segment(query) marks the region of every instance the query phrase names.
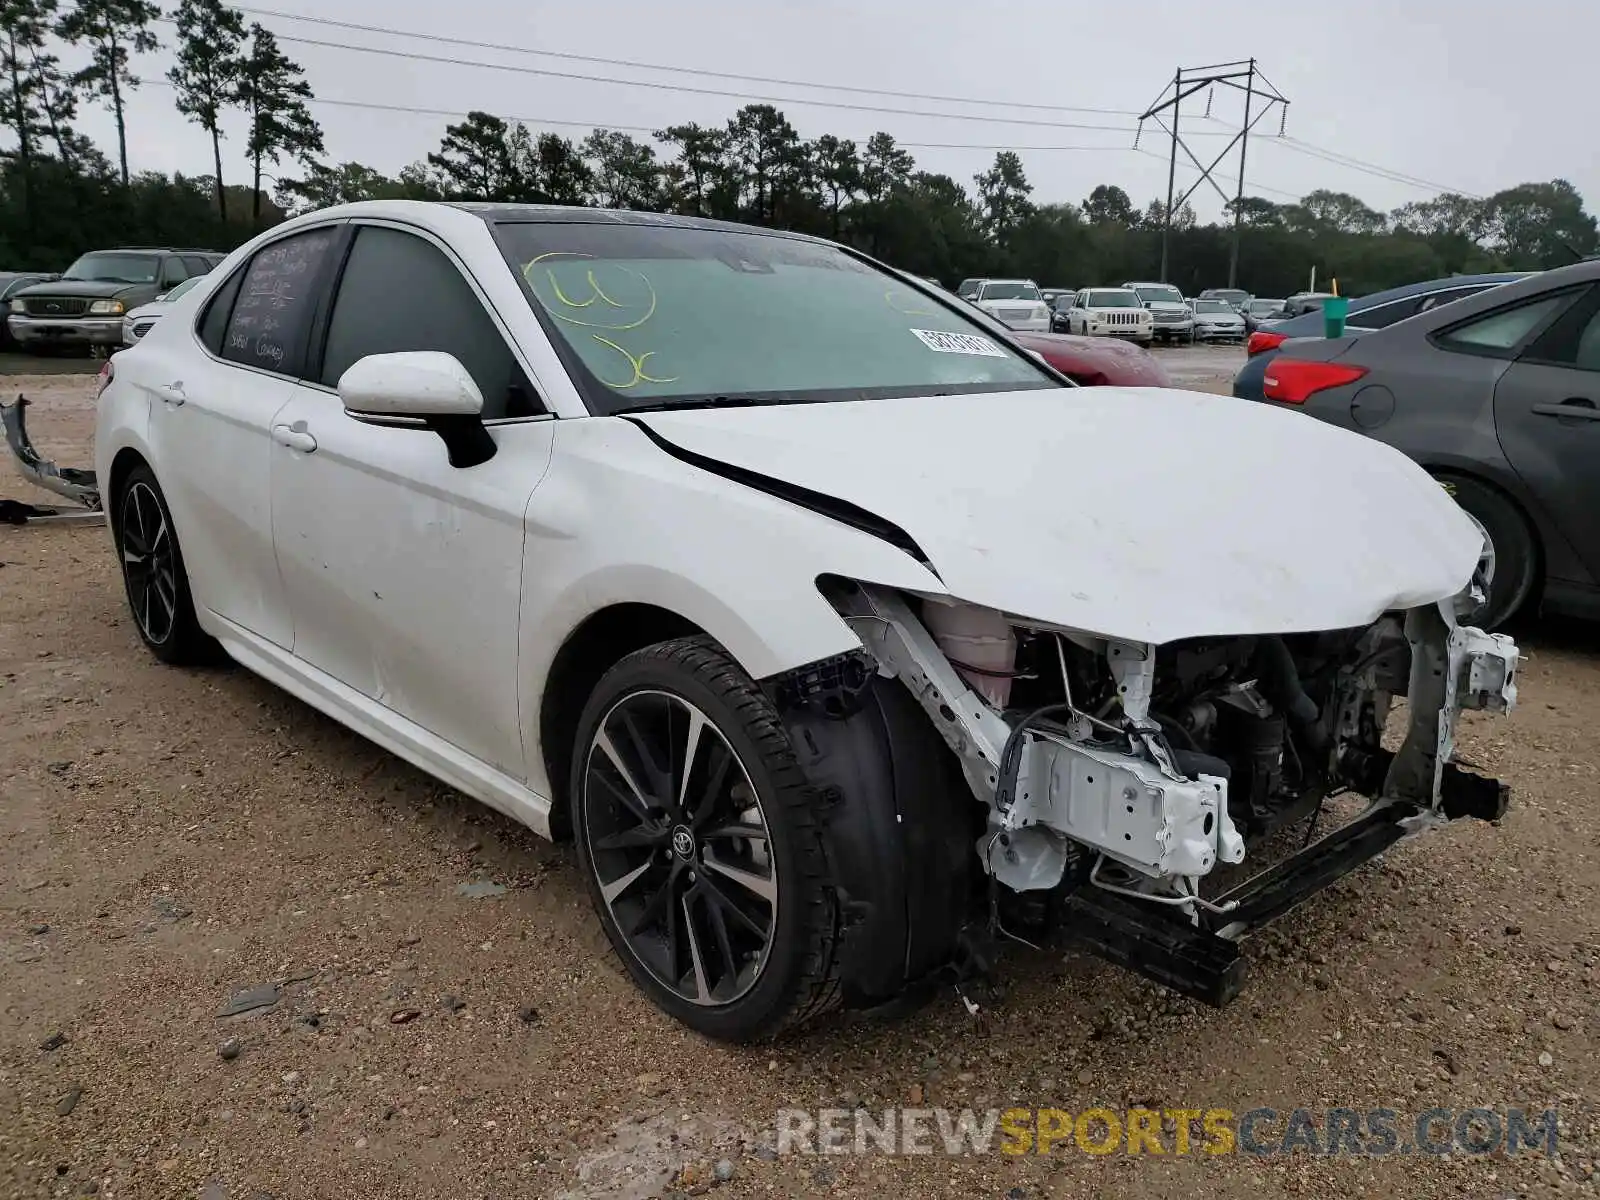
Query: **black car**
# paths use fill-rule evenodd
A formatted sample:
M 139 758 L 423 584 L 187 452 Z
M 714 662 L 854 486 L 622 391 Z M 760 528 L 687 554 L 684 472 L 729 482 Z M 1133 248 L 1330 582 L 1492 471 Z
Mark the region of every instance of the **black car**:
M 1264 369 L 1262 402 L 1286 406 L 1389 444 L 1430 470 L 1483 527 L 1492 570 L 1487 603 L 1472 621 L 1488 628 L 1503 622 L 1542 592 L 1543 608 L 1600 618 L 1600 283 L 1600 261 L 1589 261 L 1493 286 L 1365 334 L 1287 341 Z
M 112 350 L 123 343 L 122 315 L 163 295 L 171 288 L 193 276 L 206 274 L 226 256 L 210 249 L 124 248 L 84 253 L 55 281 L 22 287 L 9 301 L 7 323 L 12 338 L 25 350 L 40 346 Z

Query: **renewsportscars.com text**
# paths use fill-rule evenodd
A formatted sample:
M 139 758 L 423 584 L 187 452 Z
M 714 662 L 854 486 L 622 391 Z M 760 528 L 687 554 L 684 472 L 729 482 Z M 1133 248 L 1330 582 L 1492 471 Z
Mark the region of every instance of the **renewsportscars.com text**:
M 776 1148 L 779 1154 L 888 1155 L 1038 1154 L 1069 1153 L 1164 1156 L 1244 1154 L 1258 1156 L 1293 1154 L 1364 1156 L 1516 1153 L 1530 1151 L 1557 1152 L 1558 1119 L 1554 1109 L 1531 1114 L 1519 1108 L 1434 1108 L 1407 1115 L 1390 1108 L 1273 1109 L 1094 1107 L 1075 1112 L 1063 1108 L 1016 1108 L 987 1110 L 930 1108 L 779 1110 L 776 1123 Z

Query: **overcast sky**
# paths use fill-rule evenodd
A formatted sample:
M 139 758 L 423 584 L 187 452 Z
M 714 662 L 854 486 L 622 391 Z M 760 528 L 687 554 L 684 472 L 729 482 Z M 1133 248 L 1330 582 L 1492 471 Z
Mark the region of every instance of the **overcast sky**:
M 1014 0 L 1006 6 L 950 0 L 562 0 L 263 0 L 245 14 L 276 32 L 320 99 L 461 111 L 483 109 L 578 138 L 594 125 L 653 128 L 685 121 L 720 124 L 746 99 L 557 77 L 539 72 L 598 75 L 775 99 L 804 137 L 830 132 L 859 140 L 882 128 L 906 143 L 961 148 L 913 148 L 921 168 L 949 173 L 966 186 L 1002 146 L 1020 151 L 1037 202 L 1078 201 L 1098 182 L 1116 182 L 1141 206 L 1166 192 L 1166 133 L 1150 124 L 1133 152 L 1134 116 L 1155 101 L 1176 70 L 1255 56 L 1268 79 L 1290 99 L 1285 132 L 1310 147 L 1452 189 L 1485 195 L 1516 182 L 1564 177 L 1600 201 L 1600 160 L 1586 131 L 1600 11 L 1574 0 L 1426 0 L 1305 3 L 1219 0 Z M 1353 192 L 1381 210 L 1428 196 L 1433 190 L 1330 162 L 1278 143 L 1275 111 L 1251 138 L 1246 190 L 1280 201 L 1322 187 Z M 317 104 L 331 159 L 354 159 L 391 173 L 435 148 L 450 118 Z M 136 65 L 146 84 L 131 101 L 128 121 L 131 168 L 210 173 L 210 142 L 173 110 L 171 89 L 158 84 L 171 60 L 166 48 Z M 1110 111 L 1106 113 L 972 105 L 650 71 L 397 37 L 380 28 L 558 52 L 820 84 Z M 1205 162 L 1221 151 L 1241 115 L 1243 95 L 1218 87 L 1206 121 L 1203 93 L 1186 103 L 1182 129 Z M 413 60 L 305 44 L 293 37 L 503 64 L 516 70 Z M 241 118 L 224 146 L 226 180 L 246 183 Z M 83 113 L 82 125 L 109 153 L 115 148 L 112 120 L 97 109 Z M 978 120 L 826 107 L 824 102 L 982 117 Z M 357 24 L 344 30 L 267 14 L 281 11 Z M 1193 201 L 1204 219 L 1220 202 L 1208 188 Z M 1179 189 L 1198 177 L 1180 152 Z M 1232 192 L 1238 159 L 1229 158 L 1227 190 Z

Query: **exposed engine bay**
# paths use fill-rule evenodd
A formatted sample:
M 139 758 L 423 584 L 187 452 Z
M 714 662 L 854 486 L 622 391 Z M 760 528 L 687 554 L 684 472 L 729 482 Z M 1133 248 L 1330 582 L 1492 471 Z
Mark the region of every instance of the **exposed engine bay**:
M 904 681 L 958 760 L 973 794 L 987 806 L 986 823 L 974 849 L 991 884 L 1011 905 L 1033 899 L 1105 956 L 1218 1004 L 1238 989 L 1242 973 L 1231 944 L 1400 839 L 1463 815 L 1495 820 L 1505 811 L 1507 789 L 1452 763 L 1456 717 L 1463 708 L 1507 712 L 1515 705 L 1518 652 L 1513 640 L 1456 623 L 1480 592 L 1382 617 L 1366 629 L 1193 638 L 1156 647 L 1027 623 L 987 609 L 842 582 L 829 597 L 856 629 L 878 672 Z M 1214 870 L 1244 861 L 1252 847 L 1294 821 L 1308 823 L 1307 843 L 1299 853 L 1226 892 L 1206 885 Z M 1325 800 L 1344 790 L 1371 801 L 1358 819 L 1312 843 L 1309 836 Z M 1385 750 L 1382 733 L 1398 701 L 1407 724 L 1399 750 Z

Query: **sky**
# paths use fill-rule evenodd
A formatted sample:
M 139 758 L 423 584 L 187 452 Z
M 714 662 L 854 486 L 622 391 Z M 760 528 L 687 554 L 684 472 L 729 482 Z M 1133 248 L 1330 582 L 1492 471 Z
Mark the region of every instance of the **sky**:
M 356 107 L 396 105 L 460 113 L 479 108 L 579 139 L 595 125 L 646 130 L 689 121 L 719 125 L 742 103 L 773 99 L 803 136 L 866 137 L 884 129 L 911 148 L 921 169 L 947 173 L 968 187 L 1001 147 L 1019 151 L 1037 203 L 1078 202 L 1102 181 L 1124 187 L 1138 207 L 1165 195 L 1170 140 L 1152 121 L 1134 144 L 1138 115 L 1158 101 L 1178 70 L 1250 58 L 1289 102 L 1285 116 L 1275 109 L 1254 128 L 1246 165 L 1246 192 L 1282 202 L 1317 188 L 1349 191 L 1383 211 L 1449 189 L 1483 196 L 1519 182 L 1565 177 L 1600 204 L 1600 156 L 1583 133 L 1600 11 L 1575 0 L 1522 0 L 1512 7 L 1483 0 L 1311 3 L 1216 0 L 1013 0 L 1005 6 L 950 0 L 564 0 L 256 0 L 239 8 L 278 35 L 284 51 L 299 62 L 320 102 L 313 106 L 333 161 L 357 160 L 390 174 L 432 150 L 453 118 Z M 165 48 L 135 61 L 144 84 L 128 105 L 130 168 L 203 174 L 212 171 L 209 138 L 172 109 L 172 89 L 159 83 L 172 59 Z M 1221 85 L 1190 98 L 1180 111 L 1179 129 L 1203 163 L 1222 151 L 1241 122 L 1244 95 Z M 242 117 L 234 114 L 224 146 L 224 180 L 246 183 Z M 789 81 L 765 82 L 533 55 L 524 49 Z M 114 125 L 94 107 L 82 113 L 79 125 L 114 156 Z M 1191 201 L 1202 220 L 1216 217 L 1222 198 L 1204 184 Z M 469 61 L 465 65 L 368 53 L 310 41 Z M 1178 193 L 1199 177 L 1179 149 Z M 1236 151 L 1220 170 L 1229 196 L 1237 185 Z M 397 36 L 382 29 L 483 43 L 475 46 Z M 976 104 L 882 94 L 878 91 L 996 102 Z M 291 19 L 289 13 L 351 24 L 351 29 Z

